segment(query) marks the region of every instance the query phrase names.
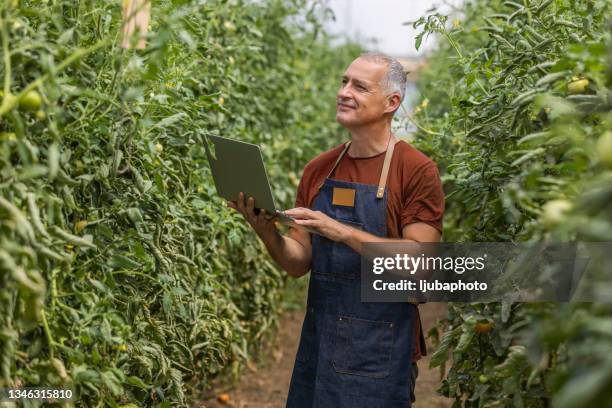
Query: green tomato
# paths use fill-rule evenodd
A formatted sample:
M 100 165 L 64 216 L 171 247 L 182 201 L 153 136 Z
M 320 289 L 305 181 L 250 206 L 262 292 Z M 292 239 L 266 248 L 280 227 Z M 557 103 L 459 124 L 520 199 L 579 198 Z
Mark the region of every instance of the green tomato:
M 16 141 L 17 139 L 16 134 L 13 132 L 1 132 L 0 135 L 0 141 Z
M 42 98 L 40 94 L 36 91 L 28 91 L 19 101 L 19 107 L 27 111 L 35 111 L 39 110 L 42 104 Z
M 486 375 L 482 374 L 479 377 L 479 382 L 482 384 L 488 383 L 489 379 Z
M 542 220 L 544 224 L 547 228 L 551 228 L 557 225 L 562 222 L 565 217 L 566 213 L 572 208 L 572 204 L 568 200 L 560 199 L 552 200 L 546 203 L 543 208 L 544 212 L 543 213 Z
M 597 142 L 597 151 L 600 163 L 606 167 L 612 168 L 612 131 L 606 131 L 603 135 L 602 134 Z
M 581 94 L 585 92 L 589 84 L 589 80 L 587 79 L 579 79 L 568 84 L 568 92 L 571 94 Z

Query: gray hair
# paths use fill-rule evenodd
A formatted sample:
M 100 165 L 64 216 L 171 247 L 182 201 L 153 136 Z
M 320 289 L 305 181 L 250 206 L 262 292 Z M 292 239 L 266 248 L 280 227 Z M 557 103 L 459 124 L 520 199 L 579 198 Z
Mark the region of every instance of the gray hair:
M 381 83 L 382 88 L 388 93 L 397 92 L 400 94 L 400 104 L 403 100 L 405 95 L 406 83 L 407 83 L 406 74 L 402 65 L 398 60 L 380 52 L 368 52 L 360 55 L 360 57 L 373 62 L 386 64 L 388 69 L 386 75 L 382 78 Z

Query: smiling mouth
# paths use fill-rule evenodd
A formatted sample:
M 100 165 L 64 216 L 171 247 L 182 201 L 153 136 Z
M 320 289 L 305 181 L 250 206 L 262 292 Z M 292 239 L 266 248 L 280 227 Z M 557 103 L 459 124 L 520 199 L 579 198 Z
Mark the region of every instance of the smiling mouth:
M 339 108 L 354 109 L 355 109 L 355 107 L 347 104 L 341 103 L 337 103 L 337 107 Z

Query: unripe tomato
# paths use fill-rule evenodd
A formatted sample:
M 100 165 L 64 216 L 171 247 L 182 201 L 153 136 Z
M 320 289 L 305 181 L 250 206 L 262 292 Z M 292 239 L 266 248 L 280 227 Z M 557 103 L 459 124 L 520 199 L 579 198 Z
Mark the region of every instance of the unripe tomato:
M 570 94 L 581 94 L 585 92 L 589 84 L 589 80 L 587 79 L 580 79 L 569 83 L 567 87 Z
M 160 143 L 156 143 L 155 148 L 156 152 L 160 153 L 163 152 L 163 145 Z
M 548 228 L 553 227 L 559 224 L 564 219 L 567 212 L 572 209 L 572 204 L 567 200 L 559 199 L 557 200 L 552 200 L 546 203 L 543 208 L 544 210 L 542 218 L 544 225 Z
M 33 90 L 26 93 L 19 101 L 19 107 L 27 111 L 35 111 L 39 110 L 42 104 L 42 97 L 38 92 Z
M 0 135 L 0 141 L 4 140 L 9 141 L 16 141 L 17 139 L 16 134 L 13 132 L 1 132 Z
M 606 131 L 603 135 L 602 134 L 597 142 L 597 153 L 601 164 L 609 168 L 612 168 L 612 131 Z
M 483 374 L 482 373 L 479 377 L 479 382 L 482 384 L 484 384 L 488 382 L 489 380 L 487 376 Z

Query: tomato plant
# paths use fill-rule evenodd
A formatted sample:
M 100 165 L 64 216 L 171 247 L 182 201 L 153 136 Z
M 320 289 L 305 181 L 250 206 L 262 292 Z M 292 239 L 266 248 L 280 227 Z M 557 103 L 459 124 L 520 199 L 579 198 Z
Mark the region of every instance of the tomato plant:
M 612 176 L 608 163 L 607 149 L 610 129 L 612 85 L 610 22 L 612 3 L 608 0 L 577 2 L 562 0 L 523 1 L 478 1 L 466 2 L 452 25 L 448 24 L 448 16 L 437 13 L 419 19 L 412 24 L 422 30 L 418 42 L 433 33 L 441 38 L 439 48 L 429 56 L 428 67 L 418 78 L 425 106 L 408 119 L 417 124 L 416 144 L 436 160 L 441 169 L 447 197 L 445 241 L 612 241 Z M 608 356 L 612 350 L 606 328 L 612 321 L 609 303 L 578 304 L 511 303 L 452 304 L 448 318 L 441 325 L 446 330 L 431 361 L 434 366 L 452 363 L 439 391 L 455 400 L 455 406 L 491 407 L 495 406 L 562 407 L 610 406 L 612 402 L 608 388 L 612 371 Z M 600 265 L 599 273 L 609 275 L 609 265 Z M 609 301 L 602 291 L 601 302 Z
M 236 0 L 189 1 L 181 0 L 153 2 L 146 49 L 123 49 L 118 46 L 121 23 L 121 2 L 60 0 L 49 2 L 21 0 L 0 5 L 1 66 L 0 144 L 0 386 L 70 386 L 76 389 L 78 402 L 85 406 L 115 406 L 134 402 L 143 406 L 187 405 L 216 376 L 237 373 L 275 325 L 284 278 L 245 223 L 217 197 L 202 147 L 202 135 L 217 134 L 261 144 L 279 203 L 285 206 L 292 204 L 297 172 L 309 158 L 341 138 L 333 119 L 334 96 L 341 70 L 358 49 L 352 45 L 333 49 L 320 28 L 326 11 L 319 2 L 302 0 L 259 2 Z

